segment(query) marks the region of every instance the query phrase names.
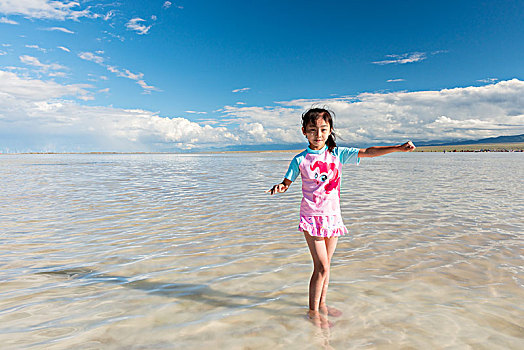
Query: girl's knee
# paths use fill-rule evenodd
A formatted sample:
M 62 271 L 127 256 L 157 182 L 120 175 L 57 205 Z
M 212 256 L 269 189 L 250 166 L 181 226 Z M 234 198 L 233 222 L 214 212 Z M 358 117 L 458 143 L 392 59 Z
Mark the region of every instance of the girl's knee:
M 330 268 L 330 264 L 328 263 L 319 263 L 314 265 L 314 273 L 316 273 L 322 276 L 326 275 L 329 272 Z

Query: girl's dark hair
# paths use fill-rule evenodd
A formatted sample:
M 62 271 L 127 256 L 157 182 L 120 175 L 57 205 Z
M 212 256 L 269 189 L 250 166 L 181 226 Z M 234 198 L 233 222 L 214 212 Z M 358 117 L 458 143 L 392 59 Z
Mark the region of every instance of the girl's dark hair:
M 305 130 L 309 123 L 316 124 L 317 118 L 321 118 L 330 125 L 330 134 L 326 142 L 329 151 L 331 153 L 336 146 L 336 135 L 334 129 L 333 116 L 335 115 L 333 111 L 330 111 L 326 109 L 320 108 L 311 108 L 302 114 L 302 126 Z

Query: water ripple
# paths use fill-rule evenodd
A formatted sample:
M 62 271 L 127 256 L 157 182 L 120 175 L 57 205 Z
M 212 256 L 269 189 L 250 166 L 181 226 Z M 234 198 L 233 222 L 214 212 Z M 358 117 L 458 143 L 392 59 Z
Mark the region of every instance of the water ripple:
M 301 349 L 319 347 L 327 338 L 319 340 L 304 317 L 311 262 L 302 234 L 296 228 L 301 193 L 299 179 L 285 195 L 269 196 L 263 192 L 282 178 L 293 153 L 249 154 L 147 155 L 2 155 L 0 170 L 4 193 L 0 201 L 0 316 L 2 348 L 164 348 L 183 347 L 256 348 L 281 347 Z M 408 348 L 460 348 L 479 347 L 519 349 L 524 345 L 523 300 L 524 295 L 523 240 L 524 185 L 520 179 L 524 169 L 523 154 L 394 154 L 361 162 L 359 167 L 345 167 L 341 191 L 341 208 L 351 235 L 340 239 L 333 263 L 329 297 L 331 303 L 344 312 L 327 339 L 334 348 L 389 347 Z

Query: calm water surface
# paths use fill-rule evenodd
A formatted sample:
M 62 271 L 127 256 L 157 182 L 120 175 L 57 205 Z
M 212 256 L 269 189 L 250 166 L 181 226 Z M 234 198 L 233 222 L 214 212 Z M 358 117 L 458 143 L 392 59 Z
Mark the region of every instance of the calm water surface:
M 306 319 L 308 282 L 312 266 L 303 235 L 296 230 L 301 193 L 299 179 L 286 194 L 271 197 L 263 192 L 281 179 L 294 153 L 252 153 L 244 154 L 147 155 L 0 155 L 0 348 L 5 349 L 196 349 L 205 348 L 228 349 L 409 349 L 524 349 L 524 217 L 524 153 L 396 154 L 361 161 L 361 165 L 344 167 L 341 204 L 344 220 L 352 234 L 340 239 L 333 263 L 328 303 L 343 311 L 343 316 L 329 319 L 335 326 L 329 330 L 318 330 Z

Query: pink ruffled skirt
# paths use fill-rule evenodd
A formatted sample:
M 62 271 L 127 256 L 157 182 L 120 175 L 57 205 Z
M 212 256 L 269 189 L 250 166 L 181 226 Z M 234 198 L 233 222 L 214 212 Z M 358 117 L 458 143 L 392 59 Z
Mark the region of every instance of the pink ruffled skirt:
M 320 216 L 305 216 L 301 215 L 298 227 L 299 231 L 304 231 L 308 232 L 311 236 L 324 237 L 336 237 L 341 236 L 349 232 L 348 231 L 341 218 L 340 215 Z

